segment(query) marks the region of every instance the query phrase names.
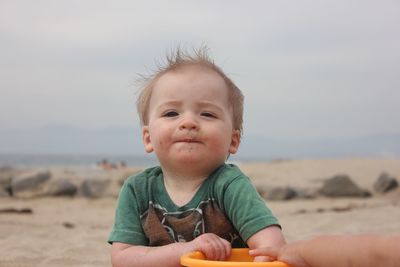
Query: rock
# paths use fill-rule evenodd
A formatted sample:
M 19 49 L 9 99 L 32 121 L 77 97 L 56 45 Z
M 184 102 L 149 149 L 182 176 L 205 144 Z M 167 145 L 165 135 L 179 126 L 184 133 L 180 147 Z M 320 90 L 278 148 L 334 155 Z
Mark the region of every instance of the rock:
M 75 224 L 68 222 L 63 222 L 63 224 L 62 225 L 66 228 L 70 228 L 71 229 L 76 227 Z
M 262 193 L 262 197 L 268 200 L 288 200 L 297 197 L 297 191 L 290 187 L 272 187 L 274 188 L 267 189 Z
M 0 213 L 4 213 L 21 214 L 32 214 L 33 212 L 34 211 L 30 208 L 17 208 L 11 207 L 9 208 L 2 208 L 0 209 Z
M 81 192 L 83 196 L 90 198 L 98 198 L 107 195 L 108 189 L 108 187 L 110 183 L 110 179 L 102 179 L 90 178 L 84 180 L 81 185 Z
M 296 198 L 299 199 L 312 199 L 316 198 L 317 194 L 317 191 L 316 193 L 315 189 L 308 188 L 304 188 L 300 189 L 301 188 L 296 188 L 296 192 L 297 194 Z
M 3 166 L 1 167 L 0 168 L 0 197 L 9 197 L 11 194 L 11 178 L 15 175 L 21 172 L 19 169 L 16 169 L 10 166 Z
M 391 176 L 390 175 L 386 173 L 382 173 L 378 178 L 374 184 L 373 187 L 376 192 L 382 194 L 390 191 L 397 188 L 398 186 L 398 182 L 396 178 Z
M 262 186 L 258 185 L 260 186 L 256 186 L 256 188 L 258 192 L 264 199 L 269 200 L 279 200 L 302 199 L 311 199 L 316 197 L 316 191 L 309 188 L 295 188 L 288 186 L 284 186 L 268 187 Z
M 367 197 L 371 195 L 368 191 L 364 190 L 359 187 L 346 175 L 337 175 L 325 181 L 321 189 L 317 190 L 321 195 L 329 197 Z
M 29 171 L 18 175 L 11 178 L 11 195 L 17 197 L 24 198 L 28 198 L 46 195 L 46 182 L 50 180 L 52 174 L 47 170 L 32 170 L 34 171 Z
M 48 190 L 48 194 L 52 196 L 73 196 L 77 193 L 78 189 L 76 185 L 72 183 L 70 178 L 61 178 L 51 183 Z

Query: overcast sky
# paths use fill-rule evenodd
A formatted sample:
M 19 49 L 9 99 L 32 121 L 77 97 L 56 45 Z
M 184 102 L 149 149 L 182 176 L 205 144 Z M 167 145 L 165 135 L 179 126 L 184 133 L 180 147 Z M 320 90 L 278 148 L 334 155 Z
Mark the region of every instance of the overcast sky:
M 400 132 L 400 1 L 160 1 L 60 1 L 0 0 L 0 129 L 21 129 L 54 125 L 63 125 L 86 128 L 137 127 L 138 121 L 135 109 L 136 88 L 134 82 L 138 73 L 146 73 L 169 50 L 179 44 L 189 47 L 207 43 L 215 60 L 239 86 L 245 94 L 245 135 L 255 136 L 295 138 L 331 137 L 336 138 Z

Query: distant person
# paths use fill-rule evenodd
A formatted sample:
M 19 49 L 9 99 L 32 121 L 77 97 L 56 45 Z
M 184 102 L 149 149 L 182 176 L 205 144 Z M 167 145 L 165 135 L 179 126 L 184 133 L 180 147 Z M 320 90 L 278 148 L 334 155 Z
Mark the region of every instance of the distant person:
M 255 256 L 268 256 L 272 258 L 286 263 L 293 267 L 375 267 L 379 266 L 386 267 L 396 267 L 400 266 L 400 234 L 394 235 L 382 235 L 365 234 L 361 235 L 329 235 L 316 237 L 312 239 L 292 243 L 281 246 L 260 248 L 249 251 L 250 255 Z
M 102 161 L 98 163 L 98 166 L 105 170 L 110 170 L 115 168 L 115 165 L 111 163 L 108 160 L 104 159 Z
M 118 169 L 122 169 L 126 168 L 126 163 L 123 161 L 119 161 L 117 162 L 115 167 Z
M 205 48 L 201 48 L 192 55 L 177 49 L 175 53 L 167 58 L 167 66 L 161 68 L 148 79 L 138 98 L 138 110 L 142 126 L 142 137 L 146 153 L 155 152 L 160 165 L 146 170 L 126 180 L 120 192 L 114 226 L 108 240 L 112 245 L 112 266 L 180 266 L 180 256 L 187 252 L 198 250 L 203 252 L 209 260 L 224 260 L 230 255 L 231 247 L 243 247 L 258 248 L 266 246 L 279 246 L 285 243 L 278 221 L 267 207 L 247 176 L 243 174 L 237 166 L 225 163 L 229 155 L 237 152 L 240 143 L 242 130 L 243 96 L 239 89 L 209 57 Z

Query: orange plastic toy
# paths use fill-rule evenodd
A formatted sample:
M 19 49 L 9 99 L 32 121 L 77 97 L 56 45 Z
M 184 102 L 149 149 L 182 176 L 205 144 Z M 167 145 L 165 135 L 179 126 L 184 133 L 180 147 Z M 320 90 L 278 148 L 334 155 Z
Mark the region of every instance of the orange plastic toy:
M 277 261 L 271 262 L 253 262 L 253 257 L 248 254 L 249 249 L 245 248 L 243 249 L 232 249 L 231 256 L 225 261 L 213 261 L 205 259 L 205 255 L 201 252 L 197 251 L 188 253 L 182 256 L 181 257 L 180 261 L 183 266 L 190 267 L 291 267 L 285 263 Z

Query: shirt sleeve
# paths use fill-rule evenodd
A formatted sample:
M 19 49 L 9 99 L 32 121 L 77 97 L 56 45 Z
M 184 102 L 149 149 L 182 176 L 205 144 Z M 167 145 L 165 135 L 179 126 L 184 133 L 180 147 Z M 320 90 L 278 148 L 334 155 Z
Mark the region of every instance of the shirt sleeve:
M 265 228 L 273 225 L 280 226 L 276 217 L 272 214 L 271 210 L 267 207 L 265 202 L 259 194 L 256 189 L 250 181 L 244 174 L 232 179 L 230 183 L 226 184 L 223 197 L 223 203 L 225 211 L 234 226 L 238 231 L 245 242 L 253 235 L 259 231 Z
M 109 236 L 108 241 L 111 245 L 114 242 L 119 242 L 131 244 L 136 245 L 147 245 L 148 242 L 141 225 L 140 216 L 139 210 L 136 197 L 134 190 L 132 185 L 128 182 L 129 178 L 124 184 L 121 189 L 118 200 L 115 216 L 115 220 L 112 231 Z

